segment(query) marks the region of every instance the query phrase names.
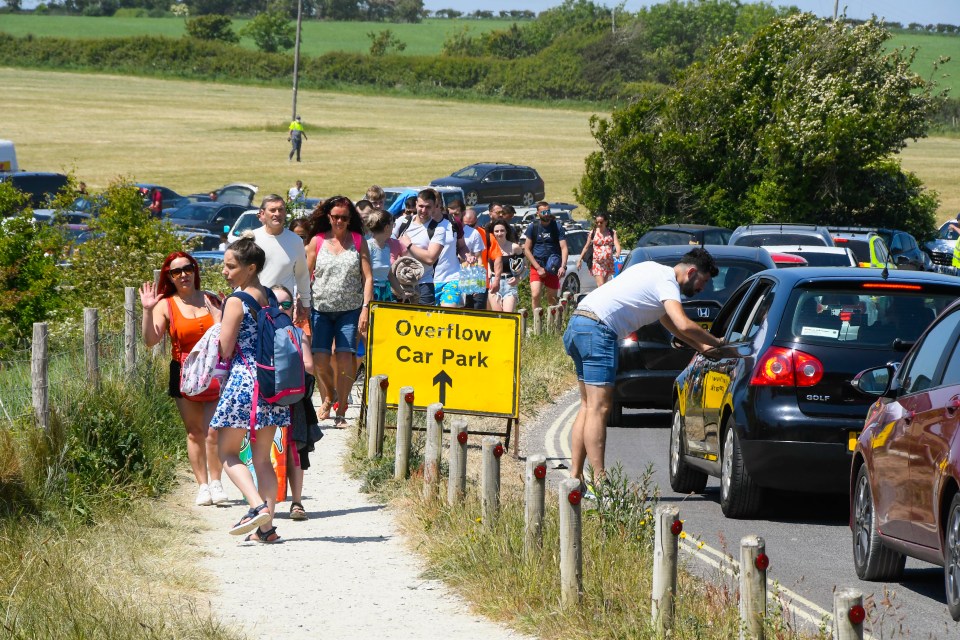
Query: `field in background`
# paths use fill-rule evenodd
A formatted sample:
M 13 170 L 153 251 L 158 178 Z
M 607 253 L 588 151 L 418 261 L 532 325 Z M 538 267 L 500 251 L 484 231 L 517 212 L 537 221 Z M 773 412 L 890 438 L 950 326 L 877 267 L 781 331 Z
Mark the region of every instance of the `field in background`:
M 302 179 L 313 196 L 344 194 L 357 199 L 371 183 L 391 186 L 423 184 L 473 162 L 494 160 L 534 165 L 545 178 L 548 200 L 571 200 L 583 170 L 585 156 L 597 148 L 589 130 L 589 112 L 583 111 L 303 91 L 298 102 L 307 130 L 302 164 L 288 163 L 284 129 L 292 106 L 290 90 L 90 74 L 71 74 L 0 68 L 0 85 L 5 88 L 4 117 L 0 137 L 14 139 L 23 170 L 73 170 L 95 190 L 121 175 L 169 186 L 182 193 L 205 192 L 233 181 L 253 181 L 265 192 L 285 193 L 295 179 Z M 910 145 L 903 154 L 903 164 L 941 194 L 941 220 L 960 212 L 960 139 L 932 138 Z
M 505 29 L 514 21 L 506 20 L 464 20 L 429 19 L 419 24 L 399 24 L 376 22 L 324 22 L 308 20 L 302 23 L 302 55 L 318 56 L 331 51 L 369 52 L 370 40 L 366 34 L 389 29 L 407 45 L 403 55 L 439 55 L 444 39 L 450 34 L 461 31 L 466 26 L 473 35 L 496 29 Z M 185 34 L 184 18 L 131 18 L 68 16 L 39 16 L 20 14 L 2 14 L 0 18 L 0 31 L 21 37 L 30 34 L 40 37 L 97 38 L 149 35 L 179 38 Z M 256 46 L 252 38 L 241 38 L 240 46 L 254 50 Z M 249 21 L 245 19 L 233 19 L 233 31 L 237 32 Z

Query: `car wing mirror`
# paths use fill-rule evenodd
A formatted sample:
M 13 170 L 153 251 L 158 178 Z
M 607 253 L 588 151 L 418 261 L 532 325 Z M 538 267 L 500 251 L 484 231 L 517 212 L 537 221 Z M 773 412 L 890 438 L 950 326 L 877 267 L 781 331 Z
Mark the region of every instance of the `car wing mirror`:
M 894 390 L 894 380 L 899 363 L 891 363 L 883 366 L 867 369 L 857 374 L 851 382 L 851 385 L 857 390 L 865 395 L 876 397 L 889 397 Z

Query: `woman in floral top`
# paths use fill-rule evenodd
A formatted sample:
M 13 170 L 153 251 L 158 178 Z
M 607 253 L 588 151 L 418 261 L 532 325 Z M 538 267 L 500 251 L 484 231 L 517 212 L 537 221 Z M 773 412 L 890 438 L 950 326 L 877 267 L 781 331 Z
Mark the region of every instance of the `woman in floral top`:
M 595 218 L 595 224 L 577 262 L 577 268 L 579 269 L 586 253 L 592 246 L 593 251 L 591 272 L 594 277 L 598 287 L 612 279 L 614 272 L 614 260 L 620 253 L 621 247 L 615 230 L 609 229 L 606 215 L 598 214 Z

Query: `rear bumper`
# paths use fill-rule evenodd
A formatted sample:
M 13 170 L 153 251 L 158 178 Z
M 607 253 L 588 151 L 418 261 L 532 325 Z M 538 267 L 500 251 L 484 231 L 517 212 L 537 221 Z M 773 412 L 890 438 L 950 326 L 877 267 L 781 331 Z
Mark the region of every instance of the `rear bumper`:
M 843 494 L 848 493 L 851 456 L 846 444 L 760 440 L 741 440 L 740 444 L 745 466 L 751 478 L 761 486 L 774 489 Z
M 680 374 L 680 370 L 635 370 L 618 373 L 614 386 L 614 402 L 626 407 L 641 408 L 657 408 L 670 409 L 673 405 L 672 397 L 675 378 Z

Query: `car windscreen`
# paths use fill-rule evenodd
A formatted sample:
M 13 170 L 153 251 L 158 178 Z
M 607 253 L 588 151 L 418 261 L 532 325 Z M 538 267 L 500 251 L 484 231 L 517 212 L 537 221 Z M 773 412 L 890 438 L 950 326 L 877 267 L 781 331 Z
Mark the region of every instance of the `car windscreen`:
M 877 284 L 868 283 L 839 289 L 813 286 L 794 290 L 786 308 L 794 311 L 784 314 L 780 334 L 807 343 L 870 348 L 891 348 L 898 339 L 904 350 L 915 341 L 942 310 L 956 298 L 956 292 L 931 291 L 919 286 L 917 290 L 889 288 L 886 282 L 878 288 L 868 288 Z
M 468 179 L 476 179 L 480 177 L 480 171 L 475 167 L 471 166 L 462 169 L 452 174 L 452 178 L 453 177 Z
M 735 239 L 734 244 L 740 246 L 761 247 L 767 245 L 807 245 L 828 246 L 823 237 L 818 234 L 805 234 L 772 232 L 767 233 L 762 233 L 743 235 Z
M 871 262 L 871 255 L 869 242 L 865 239 L 835 238 L 835 243 L 839 246 L 849 248 L 854 254 L 858 262 Z
M 952 223 L 948 224 L 944 224 L 941 228 L 938 234 L 938 239 L 949 240 L 956 240 L 960 238 L 960 234 L 952 229 Z
M 197 204 L 192 204 L 180 208 L 171 212 L 171 217 L 178 219 L 198 221 L 207 221 L 216 209 L 209 207 L 197 206 Z
M 647 232 L 638 242 L 638 246 L 663 246 L 676 245 L 699 244 L 696 236 L 688 232 L 672 230 L 656 230 Z
M 803 258 L 807 261 L 807 266 L 852 266 L 848 254 L 844 253 L 828 253 L 806 252 L 781 252 L 799 256 Z
M 254 230 L 262 226 L 262 224 L 257 215 L 249 214 L 251 215 L 242 215 L 237 221 L 232 231 L 234 235 L 239 236 L 244 232 L 248 230 Z
M 682 301 L 693 300 L 714 300 L 724 303 L 743 281 L 753 274 L 769 268 L 765 265 L 757 262 L 735 258 L 727 258 L 714 256 L 718 271 L 718 275 L 710 280 L 701 292 L 689 297 L 681 296 Z M 666 266 L 672 267 L 679 261 L 676 259 L 656 260 Z

